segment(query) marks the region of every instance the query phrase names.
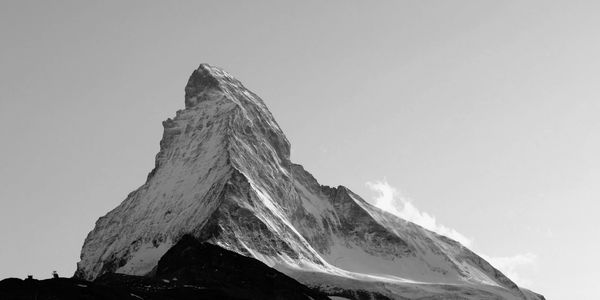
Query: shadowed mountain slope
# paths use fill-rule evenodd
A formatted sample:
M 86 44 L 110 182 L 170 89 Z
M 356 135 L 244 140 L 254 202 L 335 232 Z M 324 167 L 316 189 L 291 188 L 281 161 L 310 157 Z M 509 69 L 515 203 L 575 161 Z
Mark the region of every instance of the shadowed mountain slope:
M 132 300 L 136 299 L 155 300 L 196 300 L 200 299 L 223 300 L 327 300 L 327 296 L 305 286 L 293 279 L 255 259 L 243 256 L 215 245 L 201 242 L 187 234 L 161 258 L 154 272 L 149 276 L 139 276 L 110 273 L 104 274 L 92 282 L 79 279 L 62 278 L 42 280 L 27 279 L 23 280 L 13 278 L 0 281 L 0 299 L 5 300 L 46 300 L 97 299 Z

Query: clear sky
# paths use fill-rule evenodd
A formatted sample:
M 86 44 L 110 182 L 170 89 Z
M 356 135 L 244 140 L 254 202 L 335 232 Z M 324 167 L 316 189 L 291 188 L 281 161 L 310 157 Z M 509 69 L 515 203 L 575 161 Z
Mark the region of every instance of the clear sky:
M 264 99 L 292 143 L 292 159 L 308 168 L 324 185 L 343 184 L 369 200 L 440 230 L 459 234 L 471 247 L 509 272 L 521 284 L 552 299 L 591 299 L 597 295 L 600 245 L 600 23 L 598 2 L 558 1 L 217 1 L 3 1 L 0 9 L 0 277 L 33 275 L 48 278 L 52 270 L 71 276 L 84 239 L 98 218 L 120 203 L 128 193 L 140 186 L 153 166 L 162 132 L 161 122 L 184 107 L 183 88 L 193 69 L 202 61 L 225 68 Z

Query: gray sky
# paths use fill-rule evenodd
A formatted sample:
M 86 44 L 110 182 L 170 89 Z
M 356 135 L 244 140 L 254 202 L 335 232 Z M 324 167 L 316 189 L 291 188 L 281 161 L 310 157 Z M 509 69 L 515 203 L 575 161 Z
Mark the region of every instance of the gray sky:
M 373 202 L 384 192 L 401 208 L 414 208 L 416 217 L 435 217 L 434 223 L 466 236 L 474 250 L 499 263 L 518 278 L 518 282 L 553 299 L 592 299 L 600 273 L 599 208 L 600 188 L 600 31 L 599 6 L 593 1 L 352 1 L 236 1 L 153 3 L 149 1 L 2 1 L 0 8 L 0 232 L 0 278 L 30 274 L 48 278 L 52 269 L 71 276 L 85 237 L 98 219 L 143 183 L 152 166 L 162 132 L 162 121 L 184 107 L 183 90 L 188 77 L 201 61 L 225 68 L 264 99 L 292 143 L 292 160 L 302 164 L 325 185 L 346 185 Z

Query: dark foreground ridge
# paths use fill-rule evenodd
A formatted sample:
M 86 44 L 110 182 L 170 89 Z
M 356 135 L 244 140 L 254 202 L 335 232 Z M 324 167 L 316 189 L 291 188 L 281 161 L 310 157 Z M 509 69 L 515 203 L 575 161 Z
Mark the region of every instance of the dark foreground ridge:
M 0 281 L 0 300 L 35 299 L 39 300 L 50 299 L 66 300 L 75 299 L 114 300 L 129 299 L 133 300 L 226 299 L 299 299 L 312 299 L 319 300 L 328 298 L 320 293 L 310 289 L 293 279 L 255 259 L 243 256 L 215 245 L 201 242 L 191 236 L 185 236 L 162 257 L 152 275 L 146 276 L 135 276 L 111 273 L 102 276 L 92 282 L 73 278 L 64 278 L 40 280 L 11 278 Z

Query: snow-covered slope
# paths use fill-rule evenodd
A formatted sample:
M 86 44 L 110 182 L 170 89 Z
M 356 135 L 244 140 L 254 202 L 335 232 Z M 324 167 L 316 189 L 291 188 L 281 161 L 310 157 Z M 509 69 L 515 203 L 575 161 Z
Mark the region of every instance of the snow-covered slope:
M 132 193 L 116 208 L 98 220 L 95 227 L 85 240 L 76 276 L 91 280 L 107 272 L 141 275 L 151 272 L 162 255 L 182 236 L 189 233 L 230 250 L 258 259 L 306 284 L 317 287 L 331 295 L 359 298 L 374 294 L 394 299 L 433 297 L 464 299 L 542 299 L 542 297 L 519 287 L 483 259 L 458 243 L 374 207 L 342 185 L 335 188 L 320 185 L 303 167 L 290 161 L 290 145 L 263 101 L 230 75 L 218 68 L 203 64 L 191 76 L 185 89 L 185 109 L 177 112 L 175 118 L 164 121 L 164 132 L 155 166 L 144 185 Z

